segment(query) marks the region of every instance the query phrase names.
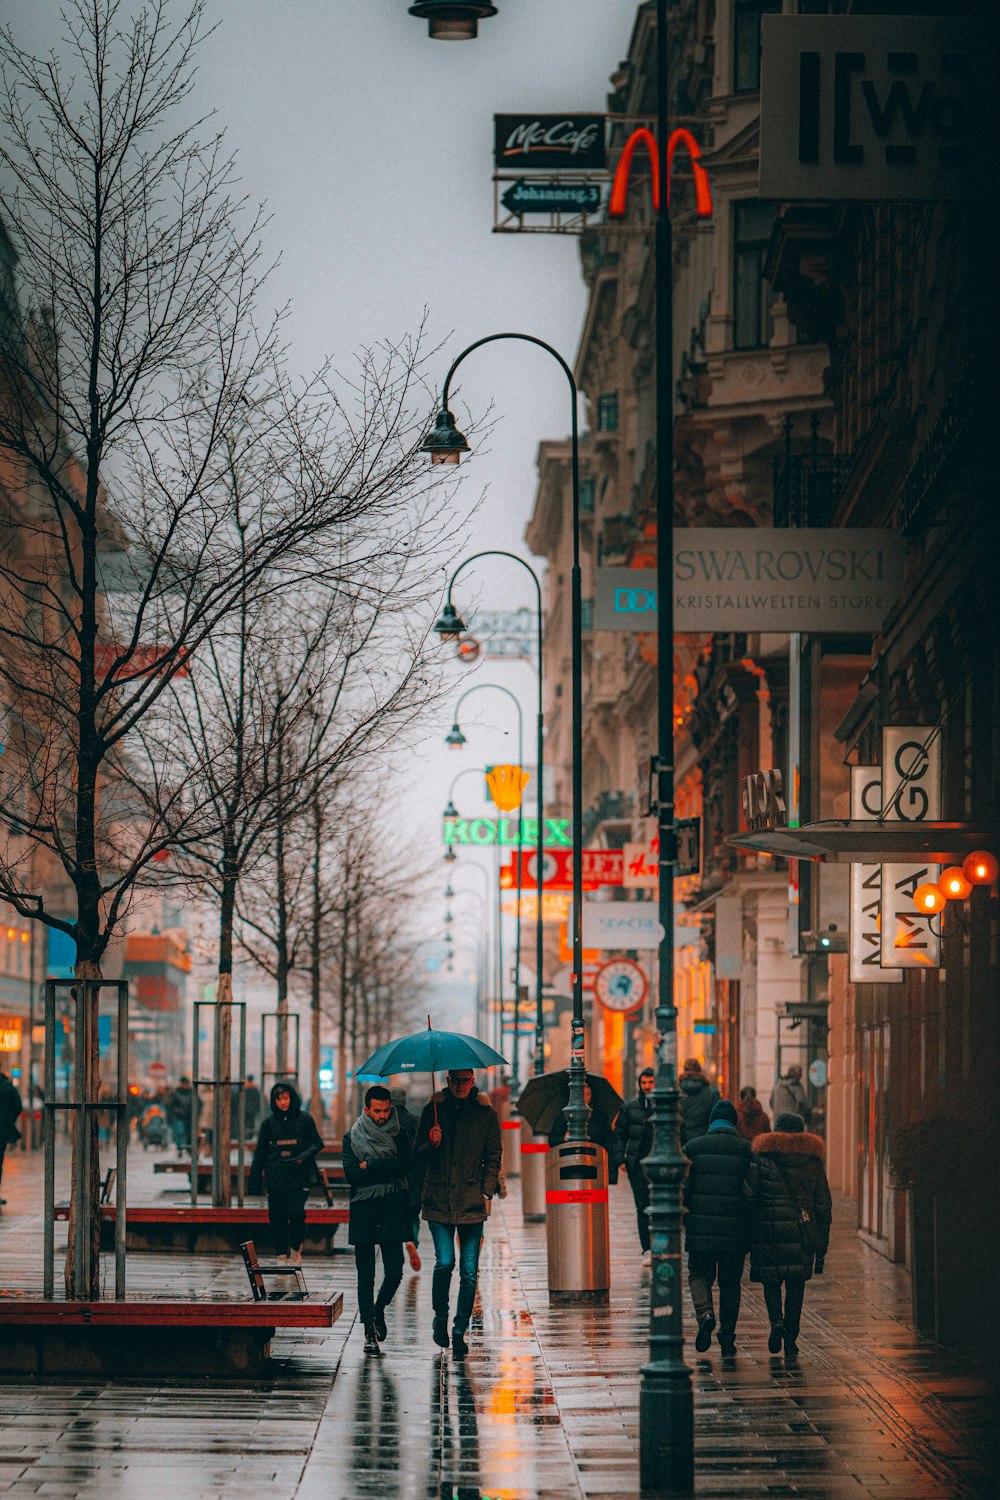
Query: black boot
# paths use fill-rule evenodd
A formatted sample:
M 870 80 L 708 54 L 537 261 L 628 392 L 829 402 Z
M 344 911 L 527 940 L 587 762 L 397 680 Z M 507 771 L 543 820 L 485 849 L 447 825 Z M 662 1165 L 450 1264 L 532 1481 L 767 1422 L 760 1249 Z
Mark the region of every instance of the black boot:
M 384 1341 L 387 1337 L 387 1327 L 385 1317 L 385 1308 L 377 1301 L 374 1307 L 372 1323 L 376 1336 L 379 1342 Z
M 452 1334 L 452 1351 L 453 1357 L 460 1359 L 464 1358 L 469 1352 L 467 1343 L 464 1334 L 464 1330 L 453 1329 Z
M 365 1340 L 364 1345 L 364 1353 L 369 1354 L 380 1355 L 381 1352 L 376 1334 L 374 1323 L 366 1323 L 364 1327 Z
M 432 1306 L 434 1310 L 433 1339 L 436 1345 L 446 1349 L 448 1345 L 448 1313 L 451 1270 L 435 1267 L 432 1279 Z
M 710 1348 L 712 1333 L 716 1325 L 716 1320 L 713 1312 L 707 1312 L 698 1317 L 698 1331 L 695 1341 L 695 1349 L 699 1352 L 705 1352 Z
M 770 1353 L 776 1355 L 780 1353 L 782 1348 L 784 1329 L 782 1323 L 772 1324 L 768 1341 L 768 1349 Z

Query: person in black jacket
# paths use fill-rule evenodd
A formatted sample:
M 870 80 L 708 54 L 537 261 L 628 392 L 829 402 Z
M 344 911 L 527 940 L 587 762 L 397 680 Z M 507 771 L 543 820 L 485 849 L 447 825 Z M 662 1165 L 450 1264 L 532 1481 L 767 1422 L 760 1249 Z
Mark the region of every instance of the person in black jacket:
M 648 1215 L 649 1185 L 641 1164 L 651 1148 L 653 1135 L 651 1095 L 655 1084 L 655 1073 L 651 1067 L 646 1067 L 638 1075 L 638 1094 L 623 1105 L 616 1119 L 614 1130 L 614 1149 L 609 1162 L 616 1172 L 624 1164 L 634 1199 L 643 1264 L 649 1265 L 651 1261 L 651 1239 Z
M 266 1185 L 269 1220 L 278 1260 L 301 1266 L 301 1247 L 305 1232 L 305 1205 L 316 1159 L 324 1145 L 312 1117 L 302 1109 L 301 1098 L 291 1082 L 279 1081 L 272 1088 L 270 1097 L 271 1111 L 261 1125 L 251 1165 L 248 1190 L 252 1194 L 260 1194 L 262 1183 Z
M 736 1356 L 735 1331 L 740 1309 L 742 1275 L 749 1237 L 751 1146 L 737 1131 L 737 1111 L 729 1101 L 719 1100 L 713 1108 L 707 1133 L 690 1140 L 685 1148 L 690 1164 L 684 1192 L 686 1242 L 689 1284 L 698 1324 L 695 1346 L 700 1353 L 708 1350 L 716 1323 L 712 1290 L 716 1277 L 719 1285 L 719 1345 L 724 1358 Z
M 410 1143 L 401 1126 L 388 1089 L 378 1084 L 367 1089 L 363 1112 L 342 1141 L 344 1176 L 351 1187 L 348 1242 L 355 1248 L 359 1315 L 364 1331 L 366 1353 L 380 1354 L 379 1344 L 388 1336 L 385 1313 L 401 1282 L 403 1267 L 403 1246 L 413 1227 L 407 1176 L 413 1163 Z M 382 1253 L 383 1279 L 376 1299 L 374 1293 L 376 1248 Z
M 753 1144 L 754 1156 L 750 1182 L 754 1197 L 750 1280 L 762 1283 L 771 1329 L 767 1347 L 772 1354 L 780 1353 L 783 1343 L 786 1359 L 795 1360 L 806 1280 L 823 1270 L 832 1217 L 832 1200 L 823 1164 L 824 1145 L 821 1138 L 806 1132 L 799 1114 L 785 1113 L 778 1116 L 775 1132 L 759 1136 Z
M 423 1183 L 425 1172 L 421 1164 L 414 1159 L 407 1179 L 412 1215 L 411 1232 L 404 1245 L 413 1271 L 419 1273 L 422 1263 L 418 1248 L 421 1218 L 420 1213 Z M 391 1102 L 396 1112 L 401 1130 L 406 1137 L 412 1153 L 419 1118 L 408 1109 L 408 1096 L 403 1088 L 392 1088 L 390 1092 Z
M 6 1073 L 0 1071 L 0 1179 L 2 1175 L 4 1157 L 7 1146 L 15 1144 L 21 1139 L 21 1133 L 17 1126 L 17 1121 L 22 1111 L 23 1103 L 19 1092 L 12 1080 Z M 0 1198 L 0 1206 L 6 1201 Z
M 615 1154 L 615 1139 L 611 1120 L 603 1113 L 592 1110 L 587 1123 L 587 1135 L 589 1140 L 603 1148 L 608 1158 L 608 1180 L 611 1185 L 617 1183 L 619 1170 Z M 565 1110 L 561 1110 L 555 1119 L 549 1133 L 548 1139 L 550 1148 L 561 1145 L 567 1138 L 569 1128 Z M 584 1083 L 584 1098 L 587 1106 L 591 1108 L 592 1096 L 591 1085 Z
M 689 1141 L 707 1132 L 712 1111 L 720 1096 L 716 1087 L 702 1071 L 700 1059 L 691 1058 L 685 1062 L 678 1086 L 681 1094 L 680 1111 L 680 1138 L 682 1147 Z

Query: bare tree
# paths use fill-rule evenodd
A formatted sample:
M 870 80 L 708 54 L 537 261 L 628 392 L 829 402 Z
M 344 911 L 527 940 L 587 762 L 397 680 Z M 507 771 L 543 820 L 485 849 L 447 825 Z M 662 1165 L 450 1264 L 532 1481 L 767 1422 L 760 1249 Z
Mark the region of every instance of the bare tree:
M 179 12 L 169 0 L 152 0 L 127 13 L 120 0 L 70 0 L 63 13 L 67 61 L 28 54 L 8 28 L 0 32 L 0 219 L 9 237 L 0 318 L 0 440 L 6 549 L 0 561 L 0 684 L 9 709 L 8 764 L 18 768 L 0 794 L 0 823 L 48 849 L 63 872 L 74 913 L 67 917 L 30 886 L 22 845 L 9 840 L 0 860 L 0 898 L 75 939 L 77 978 L 100 978 L 102 954 L 150 860 L 205 809 L 160 763 L 153 816 L 140 818 L 133 788 L 142 778 L 129 763 L 137 730 L 162 708 L 170 687 L 245 604 L 318 579 L 336 587 L 346 562 L 356 596 L 369 585 L 351 542 L 364 534 L 367 558 L 406 560 L 420 486 L 411 395 L 420 378 L 415 350 L 386 347 L 364 357 L 342 401 L 327 370 L 298 386 L 288 372 L 278 319 L 261 320 L 264 216 L 242 199 L 221 132 L 194 108 L 194 57 L 204 32 L 202 0 Z M 66 1285 L 73 1297 L 99 1295 L 97 1150 L 84 1199 L 92 1272 L 88 1286 Z M 95 1012 L 85 1070 L 94 1099 L 100 1082 Z M 73 1183 L 71 1235 L 75 1234 L 79 1185 Z

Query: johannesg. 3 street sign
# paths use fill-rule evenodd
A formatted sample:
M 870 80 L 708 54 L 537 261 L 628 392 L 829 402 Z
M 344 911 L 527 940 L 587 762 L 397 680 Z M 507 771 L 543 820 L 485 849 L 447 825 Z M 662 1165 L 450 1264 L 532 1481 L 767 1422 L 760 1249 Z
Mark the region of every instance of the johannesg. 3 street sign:
M 763 199 L 936 201 L 992 194 L 995 189 L 996 146 L 994 116 L 996 52 L 984 27 L 973 18 L 894 16 L 763 16 L 762 44 L 759 196 Z
M 506 114 L 494 116 L 494 157 L 497 170 L 546 169 L 561 168 L 574 171 L 604 169 L 606 165 L 605 134 L 605 116 L 601 114 Z
M 674 629 L 681 633 L 746 631 L 848 633 L 877 633 L 902 589 L 903 537 L 895 532 L 870 529 L 785 529 L 678 528 L 674 536 Z M 655 631 L 657 615 L 656 573 L 647 569 L 605 568 L 597 570 L 593 620 L 595 630 Z

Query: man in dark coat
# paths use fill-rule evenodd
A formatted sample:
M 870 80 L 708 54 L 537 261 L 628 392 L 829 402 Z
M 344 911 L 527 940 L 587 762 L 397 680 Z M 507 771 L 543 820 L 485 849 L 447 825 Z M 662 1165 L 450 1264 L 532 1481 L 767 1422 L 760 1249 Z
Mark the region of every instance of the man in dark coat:
M 465 1338 L 475 1298 L 483 1226 L 498 1186 L 502 1155 L 500 1121 L 494 1108 L 476 1089 L 472 1069 L 449 1070 L 446 1088 L 434 1097 L 421 1114 L 414 1145 L 414 1157 L 427 1168 L 422 1195 L 423 1216 L 430 1226 L 435 1252 L 432 1292 L 434 1342 L 441 1348 L 448 1348 L 449 1289 L 456 1258 L 455 1239 L 459 1244 L 459 1289 L 451 1340 L 453 1354 L 460 1359 L 469 1351 Z
M 681 1095 L 680 1114 L 680 1136 L 682 1147 L 690 1140 L 707 1132 L 712 1110 L 720 1097 L 717 1089 L 703 1072 L 700 1060 L 692 1058 L 685 1062 L 679 1085 Z
M 785 1075 L 779 1076 L 772 1090 L 769 1103 L 776 1117 L 784 1113 L 794 1113 L 799 1115 L 807 1125 L 812 1121 L 812 1112 L 802 1081 L 803 1071 L 801 1065 L 793 1064 L 788 1067 Z
M 804 1132 L 802 1117 L 792 1112 L 778 1116 L 775 1131 L 758 1137 L 754 1143 L 754 1158 L 750 1181 L 754 1197 L 750 1280 L 762 1283 L 771 1329 L 768 1344 L 769 1353 L 778 1354 L 783 1344 L 787 1359 L 795 1360 L 806 1280 L 823 1270 L 832 1217 L 832 1200 L 823 1165 L 824 1145 L 820 1137 Z M 782 1284 L 785 1288 L 784 1308 L 782 1304 Z
M 587 1135 L 589 1140 L 603 1148 L 608 1158 L 608 1180 L 611 1185 L 617 1182 L 619 1169 L 615 1154 L 615 1139 L 611 1120 L 603 1113 L 592 1109 L 587 1124 Z M 561 1110 L 555 1119 L 549 1133 L 548 1139 L 550 1148 L 560 1145 L 566 1140 L 569 1128 L 565 1110 Z M 590 1084 L 584 1083 L 584 1097 L 586 1105 L 591 1108 L 592 1092 Z
M 421 1164 L 412 1158 L 412 1164 L 408 1177 L 408 1188 L 412 1214 L 411 1232 L 404 1245 L 413 1271 L 420 1272 L 421 1260 L 417 1246 L 419 1241 L 421 1197 L 425 1172 Z M 391 1101 L 399 1121 L 400 1127 L 406 1138 L 412 1154 L 418 1122 L 418 1117 L 408 1109 L 407 1092 L 401 1088 L 392 1088 L 390 1092 Z
M 409 1140 L 402 1129 L 388 1089 L 378 1084 L 367 1089 L 363 1112 L 342 1141 L 344 1176 L 351 1187 L 348 1238 L 355 1251 L 359 1314 L 365 1337 L 365 1353 L 378 1354 L 387 1334 L 385 1312 L 401 1282 L 403 1266 L 403 1245 L 411 1231 L 411 1211 L 407 1178 L 413 1161 Z M 376 1299 L 374 1292 L 376 1248 L 382 1253 L 383 1279 Z
M 272 1088 L 270 1097 L 271 1111 L 262 1123 L 250 1169 L 248 1192 L 258 1194 L 265 1183 L 268 1200 L 268 1216 L 278 1260 L 301 1266 L 301 1247 L 305 1232 L 305 1205 L 317 1157 L 324 1145 L 312 1117 L 303 1111 L 300 1096 L 292 1084 L 279 1080 Z
M 171 1094 L 167 1104 L 167 1117 L 178 1155 L 186 1151 L 190 1152 L 192 1145 L 192 1107 L 194 1110 L 194 1124 L 196 1129 L 202 1106 L 200 1098 L 192 1087 L 191 1079 L 185 1075 L 181 1075 L 177 1088 Z
M 0 1180 L 2 1175 L 4 1157 L 7 1146 L 16 1144 L 22 1137 L 16 1123 L 22 1111 L 23 1103 L 19 1092 L 12 1080 L 5 1072 L 0 1072 Z M 0 1206 L 7 1200 L 0 1198 Z
M 624 1165 L 634 1199 L 643 1264 L 649 1265 L 651 1261 L 651 1242 L 648 1216 L 649 1186 L 641 1164 L 651 1148 L 653 1135 L 651 1094 L 655 1084 L 655 1072 L 650 1066 L 638 1073 L 638 1094 L 624 1104 L 617 1117 L 614 1128 L 614 1146 L 609 1165 L 617 1172 Z
M 685 1229 L 689 1284 L 698 1324 L 695 1346 L 700 1353 L 708 1350 L 716 1323 L 712 1291 L 716 1278 L 719 1286 L 719 1345 L 724 1358 L 736 1356 L 735 1333 L 740 1307 L 742 1277 L 749 1236 L 751 1146 L 737 1131 L 737 1109 L 729 1102 L 721 1099 L 713 1107 L 708 1132 L 691 1140 L 685 1149 L 691 1165 L 684 1189 Z

